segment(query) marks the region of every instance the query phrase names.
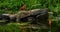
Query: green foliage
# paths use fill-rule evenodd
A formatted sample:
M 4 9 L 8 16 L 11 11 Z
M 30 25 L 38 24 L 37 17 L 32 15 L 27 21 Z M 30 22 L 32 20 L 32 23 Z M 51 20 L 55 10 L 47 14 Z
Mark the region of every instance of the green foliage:
M 22 4 L 26 4 L 27 5 L 27 9 L 25 10 L 36 9 L 37 8 L 38 9 L 38 8 L 40 9 L 40 8 L 49 8 L 52 12 L 56 12 L 58 16 L 60 16 L 60 0 L 0 0 L 0 14 L 3 14 L 3 13 L 17 13 L 17 11 L 19 11 L 20 7 Z M 59 24 L 60 23 L 59 20 L 58 21 L 55 21 L 56 23 L 54 23 L 54 25 L 57 24 L 56 26 L 53 26 L 54 28 L 52 30 L 55 30 L 54 32 L 55 32 L 56 30 L 54 29 L 59 26 L 60 27 L 59 25 L 60 25 L 60 24 Z M 6 28 L 8 28 L 8 31 L 12 29 L 14 30 L 15 28 L 14 29 L 8 26 L 8 27 L 5 28 L 2 28 L 1 26 L 0 31 L 2 31 L 2 29 L 4 29 L 5 32 L 5 29 L 7 30 Z M 56 20 L 55 17 L 53 16 L 54 20 Z M 59 23 L 58 22 L 59 22 Z M 13 26 L 14 26 L 14 25 Z M 5 27 L 5 26 L 4 26 Z M 9 27 L 9 28 L 8 27 Z M 11 31 L 10 31 L 11 32 Z
M 6 7 L 8 11 L 12 10 L 13 11 L 19 11 L 20 7 L 22 4 L 26 4 L 27 5 L 27 9 L 26 10 L 34 9 L 39 8 L 48 8 L 52 10 L 52 11 L 59 8 L 56 7 L 60 7 L 60 3 L 59 5 L 60 1 L 60 0 L 0 0 L 0 10 L 4 10 L 4 12 Z
M 15 25 L 14 24 L 10 25 L 0 26 L 0 32 L 21 32 L 21 31 L 18 25 Z

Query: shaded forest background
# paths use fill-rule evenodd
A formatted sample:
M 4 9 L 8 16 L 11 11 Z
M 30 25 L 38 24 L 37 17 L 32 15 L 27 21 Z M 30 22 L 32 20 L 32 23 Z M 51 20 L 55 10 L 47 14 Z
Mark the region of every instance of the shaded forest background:
M 19 10 L 21 5 L 24 4 L 28 5 L 27 6 L 26 10 L 29 11 L 27 10 L 35 9 L 48 8 L 49 8 L 51 12 L 57 12 L 54 14 L 58 14 L 57 15 L 56 17 L 55 15 L 51 17 L 54 18 L 51 20 L 55 21 L 53 23 L 55 24 L 52 25 L 53 27 L 52 31 L 57 31 L 60 26 L 59 27 L 60 23 L 60 16 L 59 18 L 60 14 L 60 0 L 0 0 L 0 14 L 9 13 L 18 13 L 16 12 L 21 11 Z M 4 29 L 4 28 L 3 27 L 3 29 Z M 55 28 L 56 28 L 56 29 L 55 30 Z

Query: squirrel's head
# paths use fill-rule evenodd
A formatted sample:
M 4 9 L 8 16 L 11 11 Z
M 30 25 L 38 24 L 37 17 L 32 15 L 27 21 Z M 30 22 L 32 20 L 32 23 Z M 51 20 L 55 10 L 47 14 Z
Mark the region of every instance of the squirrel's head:
M 26 10 L 26 5 L 24 4 L 22 4 L 20 9 L 22 10 Z

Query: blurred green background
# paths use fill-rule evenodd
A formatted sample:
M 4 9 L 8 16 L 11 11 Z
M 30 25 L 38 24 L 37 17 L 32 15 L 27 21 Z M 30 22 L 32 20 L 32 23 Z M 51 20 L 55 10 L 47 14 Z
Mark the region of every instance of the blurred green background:
M 51 12 L 53 12 L 53 14 L 51 14 L 52 15 L 53 24 L 52 24 L 52 32 L 59 32 L 59 28 L 60 28 L 60 0 L 0 0 L 0 14 L 4 14 L 4 13 L 17 13 L 19 11 L 20 7 L 22 4 L 26 4 L 27 5 L 27 9 L 26 9 L 27 11 L 31 9 L 38 9 L 38 8 L 41 9 L 41 8 L 49 8 Z M 19 30 L 18 26 L 14 26 L 13 24 L 11 28 L 10 26 L 2 26 L 2 27 L 0 27 L 0 31 L 5 32 L 1 30 L 4 30 L 4 29 L 8 31 L 13 32 L 11 31 L 12 29 L 15 30 L 15 32 L 20 32 L 20 30 Z M 17 29 L 15 30 L 15 28 Z M 55 15 L 55 14 L 57 14 Z M 4 27 L 2 28 L 2 27 Z M 14 27 L 12 28 L 12 27 Z M 55 13 L 54 12 L 55 12 Z M 54 14 L 54 15 L 53 14 Z M 56 15 L 57 15 L 57 16 Z M 7 28 L 6 27 L 7 27 Z M 6 29 L 5 28 L 6 28 Z

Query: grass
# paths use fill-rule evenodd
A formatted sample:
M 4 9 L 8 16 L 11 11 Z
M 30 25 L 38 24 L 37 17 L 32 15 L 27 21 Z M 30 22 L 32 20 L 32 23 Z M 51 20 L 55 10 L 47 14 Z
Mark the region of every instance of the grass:
M 0 32 L 22 32 L 21 28 L 20 27 L 21 27 L 21 24 L 20 23 L 8 23 L 7 25 L 4 25 L 4 26 L 0 26 Z M 49 31 L 46 28 L 45 30 L 43 29 L 41 30 L 41 29 L 32 29 L 35 32 L 37 31 L 37 32 L 41 32 L 42 31 L 42 32 L 46 32 Z M 30 30 L 31 28 L 26 28 L 26 30 L 27 32 L 30 32 Z M 27 24 L 26 23 L 21 23 L 26 25 L 22 25 L 22 26 L 26 26 Z M 42 30 L 43 30 L 43 31 Z
M 0 26 L 0 32 L 21 32 L 20 29 L 19 25 L 12 24 L 8 25 Z
M 27 7 L 26 10 L 36 9 L 37 8 L 38 9 L 39 8 L 40 9 L 40 8 L 49 8 L 51 12 L 52 11 L 52 12 L 56 12 L 57 13 L 57 16 L 56 17 L 59 16 L 60 17 L 60 0 L 10 0 L 10 1 L 9 0 L 4 0 L 4 1 L 2 0 L 0 1 L 0 14 L 3 14 L 3 13 L 12 13 L 13 14 L 13 13 L 17 13 L 19 11 L 20 7 L 23 3 L 27 5 Z M 15 30 L 16 30 L 16 32 L 20 32 L 20 29 L 18 29 L 18 27 L 19 25 L 15 26 L 15 25 L 6 25 L 6 26 L 0 26 L 1 28 L 0 28 L 0 32 L 4 32 L 5 30 L 7 30 L 7 32 L 9 32 L 10 29 L 10 32 L 12 32 L 13 29 L 13 32 L 15 32 Z M 53 32 L 55 32 L 56 30 L 55 28 L 57 28 L 57 26 L 60 26 L 59 23 L 60 23 L 60 20 L 57 21 L 57 20 L 55 20 L 55 17 L 53 16 L 54 17 L 54 20 L 53 21 L 55 21 L 54 24 L 56 24 L 56 25 L 53 25 L 53 28 L 52 28 Z M 7 9 L 8 10 L 8 12 L 6 12 L 6 10 L 4 8 L 9 8 Z M 21 24 L 21 25 L 24 25 L 24 24 Z M 58 25 L 56 26 L 56 25 Z M 16 27 L 14 28 L 14 27 Z M 2 8 L 1 8 L 2 7 Z M 12 27 L 12 28 L 11 27 Z M 15 28 L 16 28 L 16 29 Z M 19 31 L 18 30 L 19 30 Z
M 28 24 L 26 23 L 21 23 L 23 24 L 17 23 L 9 23 L 6 25 L 0 26 L 0 32 L 21 32 L 20 26 L 26 26 Z

